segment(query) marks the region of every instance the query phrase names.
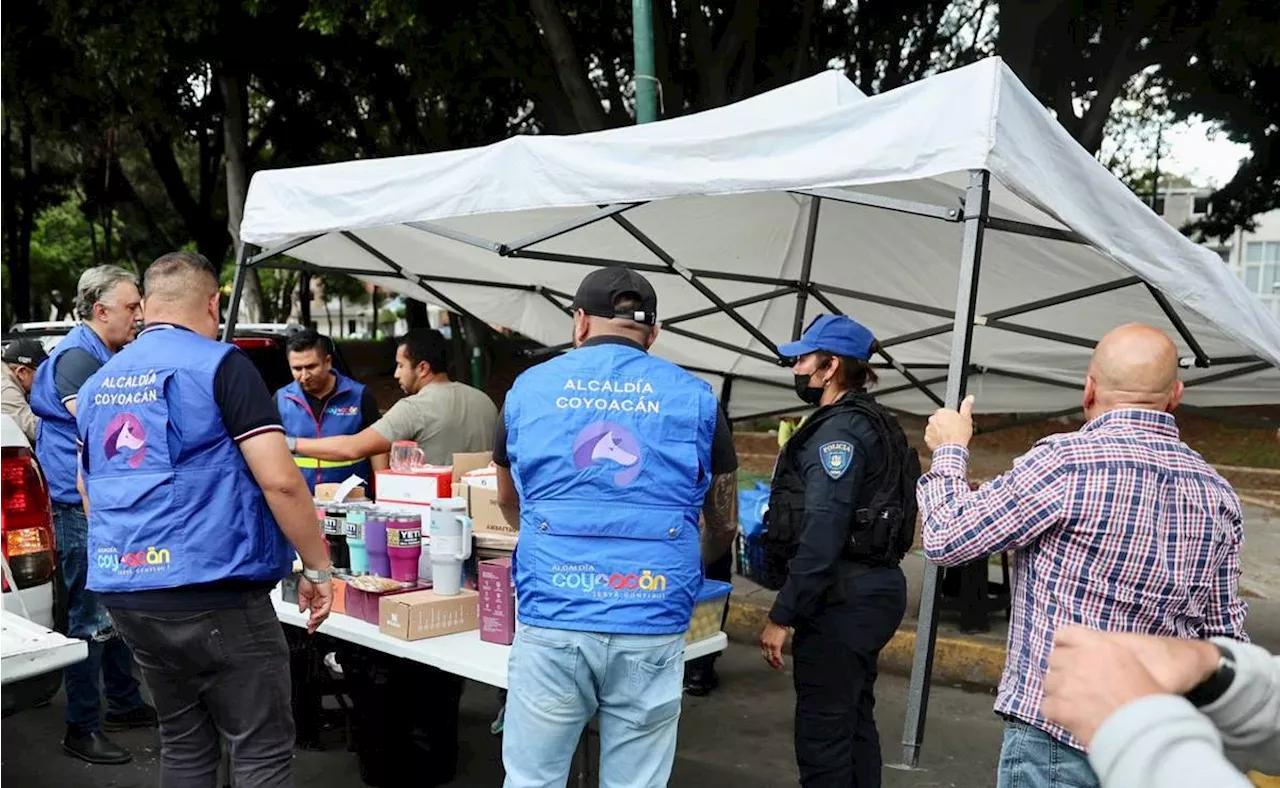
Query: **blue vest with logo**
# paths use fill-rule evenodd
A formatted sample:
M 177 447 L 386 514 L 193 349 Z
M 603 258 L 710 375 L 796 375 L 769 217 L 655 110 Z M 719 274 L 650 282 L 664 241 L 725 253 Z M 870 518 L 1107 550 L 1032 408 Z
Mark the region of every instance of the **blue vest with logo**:
M 113 355 L 94 331 L 84 324 L 75 326 L 58 344 L 50 357 L 38 367 L 32 388 L 30 404 L 33 412 L 40 418 L 35 449 L 37 457 L 46 476 L 52 501 L 63 504 L 80 505 L 81 499 L 76 484 L 76 421 L 64 405 L 58 392 L 55 380 L 56 365 L 61 356 L 71 349 L 78 348 L 85 350 L 101 364 L 105 364 Z M 77 408 L 81 405 L 77 397 Z
M 717 420 L 717 403 L 709 385 L 674 365 L 629 345 L 603 344 L 580 348 L 523 372 L 508 395 L 504 406 L 509 459 L 521 506 L 521 529 L 514 570 L 520 622 L 541 627 L 620 634 L 674 634 L 686 631 L 702 581 L 698 517 L 710 482 L 711 447 Z
M 82 467 L 89 501 L 88 588 L 98 592 L 126 592 L 174 588 L 218 581 L 277 582 L 289 573 L 294 553 L 277 524 L 238 447 L 224 425 L 212 388 L 217 370 L 227 354 L 240 350 L 177 327 L 152 327 L 103 366 L 81 389 L 77 422 L 82 445 Z
M 276 404 L 287 434 L 294 437 L 316 438 L 355 434 L 361 431 L 363 420 L 362 405 L 365 386 L 334 371 L 336 379 L 335 388 L 325 402 L 323 413 L 313 414 L 303 391 L 296 380 L 276 392 Z M 327 461 L 298 456 L 295 461 L 313 492 L 317 483 L 334 482 L 340 483 L 354 473 L 368 482 L 372 480 L 372 470 L 368 459 L 349 461 Z

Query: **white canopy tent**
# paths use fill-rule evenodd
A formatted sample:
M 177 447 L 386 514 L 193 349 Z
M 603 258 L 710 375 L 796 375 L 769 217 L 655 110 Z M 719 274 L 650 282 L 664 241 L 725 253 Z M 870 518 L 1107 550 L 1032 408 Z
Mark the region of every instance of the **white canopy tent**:
M 624 264 L 646 273 L 658 292 L 662 331 L 654 350 L 711 381 L 733 419 L 801 410 L 775 349 L 821 312 L 843 311 L 872 328 L 883 347 L 879 401 L 899 410 L 922 413 L 975 392 L 979 412 L 1074 412 L 1091 347 L 1109 328 L 1136 320 L 1165 328 L 1183 348 L 1188 405 L 1217 406 L 1280 402 L 1280 324 L 1213 254 L 1169 227 L 1068 135 L 996 57 L 873 97 L 864 97 L 840 74 L 829 72 L 731 106 L 653 124 L 565 137 L 524 136 L 476 149 L 261 172 L 252 179 L 240 232 L 245 244 L 229 315 L 236 314 L 244 267 L 266 264 L 348 274 L 525 334 L 555 348 L 571 335 L 567 303 L 589 266 Z M 918 752 L 933 644 L 936 570 L 927 578 L 906 742 L 909 763 Z

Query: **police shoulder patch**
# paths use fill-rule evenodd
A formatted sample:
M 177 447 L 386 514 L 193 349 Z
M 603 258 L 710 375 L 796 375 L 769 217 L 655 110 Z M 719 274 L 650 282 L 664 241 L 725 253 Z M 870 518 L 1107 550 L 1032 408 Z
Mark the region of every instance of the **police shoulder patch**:
M 823 444 L 819 449 L 819 457 L 822 465 L 828 476 L 834 479 L 839 479 L 846 473 L 852 462 L 854 447 L 849 441 L 833 441 Z

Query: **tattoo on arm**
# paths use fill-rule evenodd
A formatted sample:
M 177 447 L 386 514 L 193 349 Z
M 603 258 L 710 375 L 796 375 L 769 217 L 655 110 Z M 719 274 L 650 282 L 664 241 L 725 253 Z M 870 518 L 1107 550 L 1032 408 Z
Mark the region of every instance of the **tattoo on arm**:
M 717 559 L 730 549 L 737 533 L 738 519 L 737 471 L 724 474 L 715 475 L 705 498 L 702 512 L 704 525 L 702 536 L 702 550 L 704 561 L 709 563 Z
M 737 471 L 714 476 L 704 502 L 703 513 L 708 532 L 722 534 L 726 532 L 736 532 L 738 521 Z

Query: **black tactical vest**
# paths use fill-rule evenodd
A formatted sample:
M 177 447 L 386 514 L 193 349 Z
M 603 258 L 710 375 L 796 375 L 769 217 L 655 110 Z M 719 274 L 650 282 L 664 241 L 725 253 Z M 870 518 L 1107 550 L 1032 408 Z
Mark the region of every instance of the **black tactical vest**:
M 804 523 L 804 482 L 799 455 L 819 425 L 832 418 L 848 418 L 855 412 L 867 419 L 879 438 L 879 453 L 867 458 L 866 473 L 849 515 L 850 533 L 842 555 L 846 561 L 877 566 L 896 566 L 912 546 L 917 509 L 915 488 L 921 472 L 917 452 L 908 443 L 896 419 L 865 392 L 852 392 L 837 402 L 820 409 L 794 434 L 783 448 L 776 464 L 761 542 L 764 552 L 764 586 L 777 591 L 785 583 L 789 562 L 794 557 Z M 859 442 L 856 450 L 867 456 L 867 448 Z

